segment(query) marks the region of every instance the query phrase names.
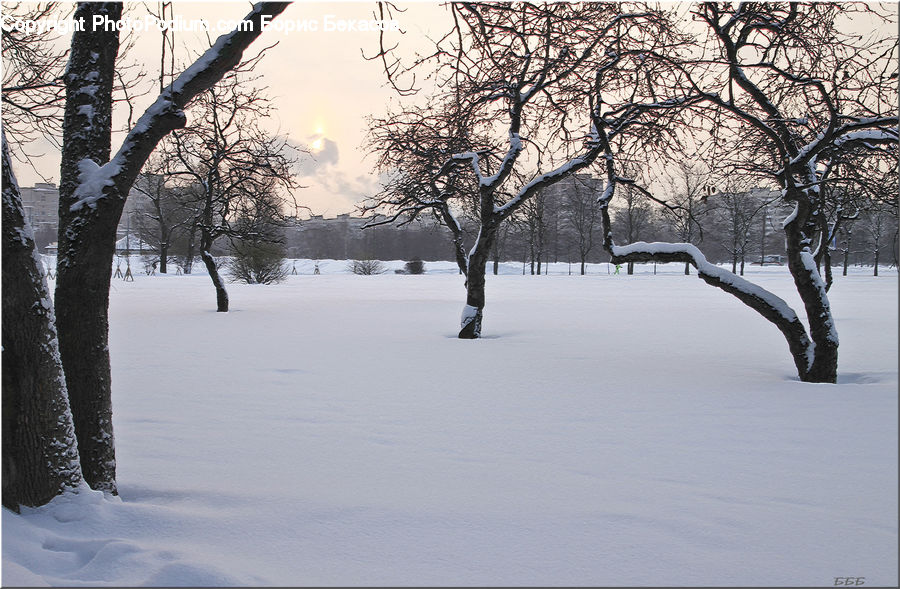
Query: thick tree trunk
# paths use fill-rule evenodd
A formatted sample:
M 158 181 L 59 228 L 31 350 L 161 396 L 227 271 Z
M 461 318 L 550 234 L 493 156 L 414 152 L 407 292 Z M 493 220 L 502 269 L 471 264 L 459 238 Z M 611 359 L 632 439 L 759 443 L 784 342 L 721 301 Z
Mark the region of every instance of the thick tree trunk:
M 109 161 L 111 136 L 111 95 L 119 41 L 117 31 L 87 30 L 73 34 L 69 65 L 65 77 L 67 95 L 63 126 L 64 132 L 60 179 L 58 272 L 55 298 L 60 350 L 77 438 L 83 477 L 92 488 L 116 494 L 115 459 L 112 420 L 107 312 L 117 225 L 125 199 L 115 192 L 115 187 L 93 186 L 90 193 L 77 193 L 84 181 L 83 174 Z M 79 4 L 75 17 L 91 21 L 93 15 L 101 15 L 113 21 L 120 19 L 123 5 L 117 3 Z M 91 204 L 75 204 L 86 198 L 96 199 Z
M 229 308 L 229 298 L 223 281 L 218 271 L 214 258 L 209 252 L 207 248 L 201 248 L 200 256 L 208 272 L 216 290 L 217 306 L 217 312 L 228 312 Z
M 800 212 L 794 220 L 785 227 L 788 267 L 805 308 L 809 325 L 809 337 L 814 344 L 813 357 L 806 372 L 801 371 L 800 378 L 805 382 L 836 383 L 839 342 L 823 280 L 816 269 L 813 256 L 809 249 L 809 245 L 798 225 L 798 220 L 807 218 L 804 209 L 806 205 L 801 202 Z
M 3 291 L 2 302 L 2 505 L 17 512 L 20 506 L 42 506 L 67 488 L 77 487 L 82 480 L 75 434 L 59 352 L 51 298 L 44 279 L 41 264 L 36 254 L 30 228 L 26 227 L 20 194 L 12 172 L 5 137 L 2 144 L 3 227 L 2 258 Z

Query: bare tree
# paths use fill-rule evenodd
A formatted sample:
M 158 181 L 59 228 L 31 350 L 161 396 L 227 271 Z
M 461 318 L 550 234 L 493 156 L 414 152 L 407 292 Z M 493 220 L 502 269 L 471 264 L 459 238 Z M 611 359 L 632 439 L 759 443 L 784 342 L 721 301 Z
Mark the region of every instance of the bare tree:
M 10 142 L 20 151 L 14 155 L 27 163 L 34 154 L 30 153 L 31 144 L 41 139 L 57 144 L 61 135 L 61 113 L 65 98 L 65 88 L 62 78 L 67 59 L 67 52 L 59 47 L 57 41 L 60 35 L 54 31 L 30 31 L 4 26 L 2 30 L 3 79 L 2 84 L 3 119 L 4 127 Z M 56 19 L 64 17 L 66 9 L 57 2 L 37 3 L 3 3 L 4 16 L 34 22 L 52 18 Z
M 652 221 L 653 209 L 641 193 L 632 186 L 626 184 L 621 191 L 620 205 L 614 209 L 615 225 L 626 243 L 631 243 L 643 238 Z M 596 201 L 594 206 L 598 225 L 600 217 L 600 203 Z M 630 261 L 627 265 L 627 275 L 634 275 L 634 263 Z
M 189 228 L 193 220 L 189 210 L 186 206 L 188 202 L 180 188 L 171 184 L 171 166 L 173 155 L 164 149 L 150 159 L 134 184 L 134 190 L 146 198 L 148 205 L 138 210 L 137 229 L 138 235 L 142 242 L 157 248 L 159 272 L 167 275 L 170 251 L 176 239 Z
M 184 192 L 191 201 L 187 206 L 193 211 L 192 225 L 199 234 L 199 254 L 215 287 L 218 312 L 227 312 L 229 308 L 228 293 L 212 252 L 215 242 L 223 237 L 233 240 L 258 240 L 261 234 L 250 235 L 256 225 L 246 223 L 247 219 L 265 219 L 280 223 L 285 217 L 284 207 L 291 205 L 288 190 L 296 187 L 286 138 L 269 134 L 259 125 L 270 113 L 271 105 L 261 89 L 255 86 L 245 75 L 263 55 L 263 52 L 234 68 L 218 83 L 200 94 L 191 110 L 197 121 L 189 127 L 173 134 L 173 150 L 177 161 L 169 173 L 170 177 L 179 178 Z
M 867 11 L 867 7 L 815 3 L 765 4 L 729 4 L 707 3 L 692 8 L 695 20 L 705 25 L 708 34 L 702 56 L 671 63 L 678 81 L 701 100 L 691 102 L 694 112 L 720 124 L 715 137 L 720 140 L 731 134 L 733 141 L 726 146 L 734 169 L 764 177 L 781 188 L 783 200 L 793 205 L 793 211 L 783 222 L 789 270 L 808 317 L 809 333 L 794 310 L 777 296 L 709 263 L 694 245 L 635 243 L 617 247 L 608 232 L 604 245 L 616 261 L 682 261 L 696 266 L 701 279 L 732 294 L 777 326 L 786 339 L 801 381 L 836 382 L 838 338 L 824 283 L 816 267 L 820 247 L 827 247 L 827 234 L 822 231 L 826 192 L 821 188 L 830 180 L 823 175 L 831 162 L 849 155 L 864 159 L 867 154 L 896 153 L 898 137 L 896 104 L 897 48 L 894 38 L 863 38 L 841 31 L 841 20 L 848 11 Z M 611 164 L 607 171 L 613 188 L 619 181 Z M 896 12 L 889 16 L 896 27 Z M 609 161 L 615 159 L 610 146 Z
M 459 214 L 475 210 L 476 204 L 470 195 L 478 192 L 472 178 L 458 172 L 465 165 L 451 158 L 453 154 L 472 150 L 476 144 L 483 144 L 487 137 L 472 138 L 472 128 L 478 128 L 474 121 L 477 112 L 465 110 L 459 99 L 445 104 L 432 102 L 423 107 L 412 106 L 383 118 L 373 118 L 367 142 L 369 151 L 377 156 L 376 169 L 388 177 L 385 188 L 360 207 L 362 214 L 374 216 L 364 227 L 369 228 L 395 223 L 402 227 L 414 222 L 424 213 L 428 213 L 438 222 L 450 230 L 454 256 L 461 273 L 468 272 L 468 253 L 465 248 L 465 233 Z
M 758 196 L 754 191 L 730 189 L 715 194 L 714 198 L 717 206 L 713 214 L 718 222 L 718 234 L 719 242 L 725 249 L 731 257 L 732 273 L 738 273 L 743 277 L 746 259 L 759 215 L 775 201 L 766 195 Z
M 112 95 L 120 33 L 113 29 L 75 31 L 72 37 L 70 56 L 65 76 L 66 94 L 60 188 L 59 250 L 55 302 L 60 347 L 84 478 L 93 488 L 116 494 L 108 334 L 108 303 L 117 225 L 130 190 L 141 168 L 160 140 L 171 131 L 186 125 L 185 106 L 240 62 L 244 49 L 261 33 L 261 17 L 278 15 L 287 7 L 287 3 L 259 3 L 244 19 L 254 25 L 224 35 L 202 56 L 163 91 L 132 128 L 115 154 L 111 155 Z M 90 24 L 95 16 L 117 22 L 122 15 L 121 3 L 80 3 L 74 14 Z
M 541 190 L 591 165 L 602 151 L 592 120 L 602 105 L 599 96 L 635 82 L 635 76 L 624 73 L 623 66 L 639 67 L 639 60 L 621 59 L 637 46 L 658 47 L 672 42 L 662 13 L 650 10 L 626 12 L 622 5 L 602 4 L 497 5 L 458 3 L 449 6 L 454 20 L 453 30 L 438 41 L 433 55 L 404 70 L 395 62 L 385 62 L 386 75 L 394 81 L 401 74 L 427 70 L 434 76 L 436 105 L 459 105 L 454 112 L 467 113 L 476 127 L 468 127 L 469 137 L 492 137 L 486 144 L 434 163 L 434 168 L 445 174 L 460 174 L 459 162 L 477 187 L 477 193 L 469 196 L 477 201 L 478 236 L 468 255 L 466 304 L 461 317 L 460 338 L 471 339 L 480 337 L 485 299 L 485 267 L 501 224 Z

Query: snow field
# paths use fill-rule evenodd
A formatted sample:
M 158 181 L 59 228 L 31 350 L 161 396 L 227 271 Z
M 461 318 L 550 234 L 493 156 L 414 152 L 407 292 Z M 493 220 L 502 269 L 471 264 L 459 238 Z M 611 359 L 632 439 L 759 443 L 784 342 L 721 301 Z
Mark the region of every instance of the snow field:
M 695 275 L 580 276 L 488 276 L 483 340 L 462 341 L 455 338 L 464 298 L 463 280 L 448 268 L 422 276 L 330 274 L 321 261 L 322 276 L 298 275 L 277 286 L 229 284 L 233 311 L 218 315 L 208 276 L 136 276 L 133 284 L 114 281 L 111 304 L 111 348 L 120 498 L 108 499 L 87 490 L 18 516 L 3 512 L 3 584 L 153 585 L 831 585 L 837 576 L 865 576 L 867 586 L 897 583 L 897 276 L 837 276 L 831 299 L 841 340 L 838 386 L 799 383 L 781 333 L 732 297 L 702 283 Z M 801 311 L 786 271 L 767 268 L 747 275 Z

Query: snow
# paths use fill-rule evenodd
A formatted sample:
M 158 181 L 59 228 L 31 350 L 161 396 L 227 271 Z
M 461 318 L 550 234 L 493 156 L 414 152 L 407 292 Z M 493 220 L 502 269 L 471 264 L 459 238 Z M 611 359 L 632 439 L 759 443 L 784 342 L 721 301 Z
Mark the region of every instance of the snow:
M 714 277 L 723 283 L 763 301 L 786 321 L 792 322 L 797 320 L 797 314 L 784 300 L 761 286 L 731 272 L 725 268 L 710 263 L 697 247 L 688 243 L 676 243 L 658 242 L 652 243 L 637 242 L 623 246 L 613 246 L 613 252 L 619 256 L 625 256 L 634 252 L 641 252 L 671 254 L 682 253 L 690 256 L 699 272 Z M 821 296 L 825 297 L 823 284 Z
M 97 201 L 107 196 L 103 193 L 104 187 L 114 185 L 114 178 L 120 171 L 120 164 L 115 160 L 101 166 L 89 158 L 85 158 L 78 163 L 79 175 L 79 184 L 72 196 L 77 200 L 70 207 L 70 211 L 78 211 L 85 205 L 95 209 Z
M 683 264 L 637 265 L 635 276 L 609 274 L 607 264 L 591 264 L 588 277 L 566 275 L 567 265 L 553 264 L 550 276 L 521 276 L 521 262 L 501 265 L 502 277 L 488 274 L 483 339 L 468 342 L 455 337 L 465 292 L 454 262 L 426 262 L 427 275 L 346 275 L 346 260 L 318 260 L 322 275 L 313 275 L 314 260 L 300 260 L 285 283 L 274 286 L 229 284 L 232 312 L 218 314 L 208 275 L 135 276 L 135 282 L 112 281 L 110 350 L 120 498 L 108 498 L 86 489 L 60 497 L 47 507 L 2 514 L 3 585 L 253 585 L 257 586 L 414 585 L 727 585 L 832 586 L 835 577 L 864 576 L 868 586 L 897 586 L 898 283 L 896 270 L 853 268 L 850 277 L 837 276 L 829 295 L 842 342 L 838 385 L 800 383 L 781 333 L 742 303 L 682 272 Z M 750 267 L 748 278 L 802 310 L 785 266 Z

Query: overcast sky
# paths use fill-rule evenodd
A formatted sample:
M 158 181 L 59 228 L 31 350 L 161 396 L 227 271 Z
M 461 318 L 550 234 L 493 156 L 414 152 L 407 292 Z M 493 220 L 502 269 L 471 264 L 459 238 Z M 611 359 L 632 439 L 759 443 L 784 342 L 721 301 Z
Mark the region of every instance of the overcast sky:
M 273 118 L 266 124 L 270 130 L 287 136 L 295 143 L 304 146 L 314 154 L 300 165 L 300 183 L 305 187 L 296 193 L 299 202 L 318 214 L 329 216 L 353 211 L 355 202 L 377 191 L 377 180 L 372 170 L 372 159 L 366 159 L 360 146 L 366 135 L 366 116 L 383 112 L 392 95 L 379 63 L 363 60 L 361 50 L 371 56 L 378 48 L 378 33 L 325 31 L 326 21 L 372 19 L 376 2 L 295 2 L 276 20 L 317 22 L 317 31 L 287 31 L 267 30 L 257 39 L 251 49 L 278 43 L 259 64 L 256 71 L 262 74 L 275 108 Z M 441 30 L 447 28 L 447 10 L 432 1 L 401 5 L 408 11 L 394 15 L 404 31 L 404 49 L 421 46 L 430 30 Z M 215 29 L 219 20 L 239 20 L 249 12 L 250 2 L 174 2 L 174 12 L 187 22 L 203 18 L 213 29 L 213 39 L 221 32 Z M 131 32 L 137 42 L 131 56 L 145 68 L 148 78 L 157 80 L 161 37 L 158 31 Z M 176 36 L 176 56 L 184 61 L 190 52 L 202 51 L 208 44 L 203 33 L 180 30 Z M 46 148 L 37 165 L 45 178 L 58 183 L 59 154 Z M 42 178 L 21 164 L 16 171 L 22 185 L 29 186 Z M 126 16 L 142 19 L 146 12 L 140 2 L 126 2 Z M 155 98 L 158 87 L 137 101 L 136 117 Z M 116 132 L 113 137 L 114 150 L 122 142 L 124 132 Z M 157 3 L 147 3 L 156 10 Z
M 377 179 L 361 147 L 367 131 L 366 116 L 383 114 L 394 93 L 388 86 L 379 62 L 363 60 L 362 52 L 372 56 L 378 49 L 378 32 L 326 31 L 329 22 L 372 19 L 377 6 L 375 2 L 296 2 L 274 21 L 275 28 L 282 22 L 307 22 L 318 30 L 294 31 L 267 30 L 255 42 L 250 51 L 276 43 L 256 68 L 274 101 L 274 115 L 266 126 L 273 132 L 285 135 L 295 144 L 305 147 L 313 154 L 301 163 L 299 181 L 305 188 L 295 193 L 299 203 L 310 208 L 313 214 L 334 215 L 353 211 L 356 202 L 377 192 Z M 397 3 L 405 11 L 393 14 L 405 35 L 392 37 L 400 42 L 400 52 L 406 55 L 426 48 L 428 37 L 438 37 L 449 29 L 451 22 L 448 10 L 435 1 Z M 212 39 L 227 30 L 215 30 L 220 21 L 238 21 L 250 11 L 251 3 L 246 1 L 174 2 L 175 15 L 181 17 L 184 23 L 202 19 L 214 29 Z M 129 33 L 136 44 L 130 58 L 146 70 L 150 92 L 136 101 L 135 118 L 156 98 L 161 36 L 157 30 Z M 185 63 L 209 46 L 206 34 L 180 30 L 176 35 L 178 61 Z M 43 177 L 58 183 L 59 154 L 48 148 L 37 164 Z M 16 170 L 21 185 L 28 186 L 42 178 L 22 164 Z M 144 2 L 126 2 L 126 17 L 142 18 L 147 14 Z M 861 33 L 867 33 L 865 18 L 850 24 Z M 113 134 L 113 149 L 117 148 L 124 136 L 124 130 Z M 124 128 L 121 108 L 116 123 Z M 145 4 L 158 11 L 158 2 L 149 2 Z

